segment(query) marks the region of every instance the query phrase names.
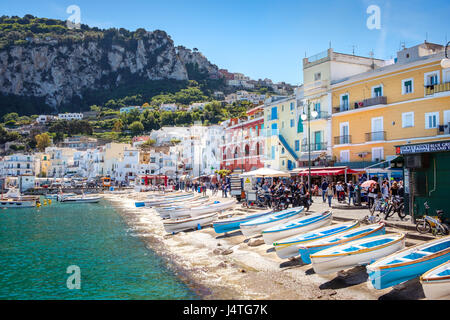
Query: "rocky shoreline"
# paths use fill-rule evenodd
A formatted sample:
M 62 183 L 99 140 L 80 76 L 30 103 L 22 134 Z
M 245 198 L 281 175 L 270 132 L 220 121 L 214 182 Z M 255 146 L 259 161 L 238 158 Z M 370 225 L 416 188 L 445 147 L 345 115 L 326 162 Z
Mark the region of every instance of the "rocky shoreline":
M 422 295 L 410 291 L 418 291 L 421 284 L 415 284 L 404 286 L 382 290 L 373 289 L 367 281 L 367 274 L 364 267 L 358 267 L 338 275 L 322 276 L 316 275 L 310 265 L 302 265 L 300 260 L 280 260 L 270 246 L 262 244 L 259 238 L 247 239 L 238 231 L 224 235 L 217 235 L 210 226 L 200 230 L 183 232 L 173 235 L 166 233 L 160 218 L 154 210 L 149 208 L 136 208 L 133 202 L 144 200 L 149 193 L 132 193 L 130 194 L 105 194 L 105 199 L 109 200 L 120 212 L 135 235 L 143 239 L 149 248 L 165 259 L 171 269 L 203 299 L 270 300 L 356 300 L 391 299 L 414 299 Z M 237 203 L 232 214 L 243 214 L 236 210 L 241 206 Z

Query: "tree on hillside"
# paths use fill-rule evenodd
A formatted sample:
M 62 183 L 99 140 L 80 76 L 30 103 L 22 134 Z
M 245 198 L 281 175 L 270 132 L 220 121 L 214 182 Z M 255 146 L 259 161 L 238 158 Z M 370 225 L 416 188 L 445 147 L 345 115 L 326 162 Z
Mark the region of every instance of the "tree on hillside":
M 144 128 L 143 124 L 139 121 L 134 121 L 129 127 L 129 128 L 134 135 L 138 135 L 142 133 L 144 130 Z
M 121 119 L 116 119 L 114 123 L 113 130 L 115 132 L 121 132 L 123 128 L 123 123 Z
M 42 151 L 46 150 L 44 149 L 50 146 L 51 144 L 50 136 L 46 133 L 42 133 L 35 136 L 36 142 L 36 148 L 41 151 Z

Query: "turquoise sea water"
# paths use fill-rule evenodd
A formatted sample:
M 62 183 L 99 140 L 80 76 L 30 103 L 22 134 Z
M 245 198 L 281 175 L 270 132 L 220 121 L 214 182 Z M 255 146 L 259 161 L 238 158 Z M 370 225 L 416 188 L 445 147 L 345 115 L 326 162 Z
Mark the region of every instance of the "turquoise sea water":
M 198 299 L 195 293 L 169 270 L 162 259 L 145 246 L 144 242 L 137 237 L 131 235 L 126 224 L 120 215 L 106 200 L 96 204 L 67 204 L 57 203 L 38 209 L 8 209 L 0 210 L 0 299 Z M 66 283 L 71 274 L 65 272 L 70 265 L 79 266 L 81 273 L 81 289 L 68 290 Z

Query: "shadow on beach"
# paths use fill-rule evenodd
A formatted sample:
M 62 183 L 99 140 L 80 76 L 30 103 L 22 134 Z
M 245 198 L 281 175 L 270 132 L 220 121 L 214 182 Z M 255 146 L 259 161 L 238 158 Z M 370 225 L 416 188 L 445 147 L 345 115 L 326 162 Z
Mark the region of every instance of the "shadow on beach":
M 320 285 L 318 288 L 322 290 L 327 289 L 341 289 L 357 285 L 368 281 L 368 275 L 366 271 L 365 267 L 359 266 L 349 270 L 343 274 L 338 275 L 337 277 L 327 282 Z
M 226 233 L 222 235 L 216 237 L 216 239 L 220 239 L 229 238 L 237 236 L 239 236 L 243 235 L 241 231 L 239 230 L 236 231 L 231 233 Z
M 425 295 L 421 284 L 420 283 L 419 278 L 414 278 L 404 283 L 394 287 L 391 291 L 383 295 L 378 298 L 380 300 L 415 300 L 424 299 Z

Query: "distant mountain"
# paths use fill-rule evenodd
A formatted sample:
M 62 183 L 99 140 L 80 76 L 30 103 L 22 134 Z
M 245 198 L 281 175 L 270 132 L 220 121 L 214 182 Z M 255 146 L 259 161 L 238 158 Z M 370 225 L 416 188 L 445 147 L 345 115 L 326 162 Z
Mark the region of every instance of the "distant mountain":
M 82 25 L 80 29 L 68 29 L 65 21 L 42 18 L 27 15 L 23 17 L 0 17 L 0 100 L 1 114 L 10 111 L 22 111 L 26 113 L 39 113 L 52 108 L 54 112 L 62 106 L 77 103 L 83 104 L 86 95 L 95 96 L 97 92 L 112 91 L 116 88 L 125 86 L 134 92 L 133 85 L 140 86 L 147 83 L 151 84 L 160 81 L 177 82 L 191 80 L 207 80 L 222 79 L 217 66 L 213 64 L 197 50 L 193 51 L 182 46 L 175 47 L 171 38 L 163 31 L 158 30 L 151 32 L 141 29 L 132 32 L 122 28 L 103 30 Z

